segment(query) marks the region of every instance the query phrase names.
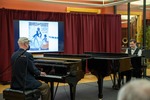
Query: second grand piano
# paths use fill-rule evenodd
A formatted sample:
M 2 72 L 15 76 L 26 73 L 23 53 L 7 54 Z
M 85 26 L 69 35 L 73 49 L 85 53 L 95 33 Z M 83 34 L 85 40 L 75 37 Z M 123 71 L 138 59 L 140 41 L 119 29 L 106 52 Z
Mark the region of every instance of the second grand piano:
M 120 78 L 118 78 L 118 84 L 116 84 L 116 78 L 117 72 L 119 75 L 119 73 L 124 71 L 131 70 L 131 58 L 128 54 L 118 53 L 103 53 L 89 52 L 84 53 L 90 56 L 90 59 L 89 57 L 87 61 L 88 63 L 88 68 L 91 73 L 97 77 L 98 81 L 98 88 L 99 92 L 98 97 L 100 100 L 103 98 L 103 81 L 104 77 L 109 75 L 112 74 L 113 74 L 114 77 L 113 78 L 114 82 L 113 80 L 113 88 L 117 88 L 120 87 Z

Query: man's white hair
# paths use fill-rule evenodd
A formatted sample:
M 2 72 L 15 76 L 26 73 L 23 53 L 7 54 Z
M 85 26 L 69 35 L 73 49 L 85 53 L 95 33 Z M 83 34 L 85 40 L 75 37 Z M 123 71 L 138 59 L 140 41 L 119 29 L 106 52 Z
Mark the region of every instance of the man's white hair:
M 123 86 L 119 91 L 118 95 L 118 99 L 116 100 L 150 100 L 150 81 L 149 81 L 145 79 L 135 79 L 137 80 L 132 80 L 128 83 Z
M 18 43 L 29 43 L 31 41 L 26 37 L 20 37 L 18 41 Z

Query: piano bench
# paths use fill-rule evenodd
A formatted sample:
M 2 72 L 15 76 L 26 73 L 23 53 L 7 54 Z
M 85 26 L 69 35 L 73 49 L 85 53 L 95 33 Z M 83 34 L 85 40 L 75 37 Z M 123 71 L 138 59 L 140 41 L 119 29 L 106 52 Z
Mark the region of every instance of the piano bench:
M 4 90 L 3 91 L 3 98 L 6 100 L 38 100 L 39 99 L 41 94 L 40 90 L 36 89 L 32 90 L 27 90 L 24 92 L 20 90 L 16 90 L 8 88 Z

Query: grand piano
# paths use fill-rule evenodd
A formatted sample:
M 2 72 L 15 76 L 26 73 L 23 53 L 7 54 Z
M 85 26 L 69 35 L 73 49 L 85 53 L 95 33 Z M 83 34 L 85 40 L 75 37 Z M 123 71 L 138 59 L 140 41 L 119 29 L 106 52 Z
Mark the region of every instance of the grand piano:
M 131 70 L 132 67 L 131 63 L 131 59 L 132 57 L 127 54 L 121 53 L 102 53 L 90 52 L 86 52 L 84 53 L 88 55 L 89 56 L 90 56 L 87 61 L 88 68 L 91 73 L 97 77 L 98 80 L 97 84 L 98 82 L 98 92 L 99 92 L 98 96 L 99 100 L 101 100 L 103 97 L 103 81 L 104 77 L 109 75 L 112 74 L 113 74 L 113 88 L 118 89 L 120 87 L 120 83 L 121 79 L 119 75 L 119 73 L 124 71 Z M 117 76 L 117 80 L 116 78 Z
M 54 92 L 54 82 L 68 83 L 70 87 L 70 94 L 71 100 L 75 100 L 76 84 L 77 86 L 78 81 L 85 77 L 84 76 L 86 70 L 86 66 L 87 66 L 89 71 L 98 78 L 98 89 L 99 91 L 98 98 L 101 99 L 103 98 L 103 81 L 104 77 L 109 75 L 112 74 L 113 74 L 113 88 L 117 88 L 120 87 L 120 78 L 116 79 L 116 77 L 119 73 L 124 71 L 131 70 L 131 59 L 132 57 L 127 54 L 121 53 L 105 53 L 87 52 L 83 53 L 85 54 L 79 55 L 75 55 L 55 54 L 50 54 L 48 53 L 44 54 L 44 57 L 35 57 L 35 65 L 40 69 L 48 74 L 47 76 L 41 76 L 37 78 L 39 79 L 46 82 L 50 82 L 51 86 L 51 100 L 54 100 L 55 95 Z
M 69 84 L 70 88 L 70 98 L 71 100 L 75 100 L 76 86 L 79 80 L 80 81 L 83 77 L 84 79 L 84 76 L 86 68 L 86 61 L 87 55 L 73 55 L 59 54 L 55 54 L 45 53 L 43 57 L 34 57 L 34 62 L 37 67 L 41 70 L 47 73 L 47 75 L 45 76 L 40 76 L 36 78 L 43 81 L 47 82 L 46 83 L 50 82 L 51 88 L 51 100 L 54 100 L 56 94 L 57 88 L 56 88 L 54 93 L 54 82 L 67 83 Z

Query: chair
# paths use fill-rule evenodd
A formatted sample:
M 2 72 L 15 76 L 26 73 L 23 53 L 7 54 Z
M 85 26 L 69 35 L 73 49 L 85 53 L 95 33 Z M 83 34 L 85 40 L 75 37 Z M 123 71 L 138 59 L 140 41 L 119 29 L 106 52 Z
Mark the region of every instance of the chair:
M 36 89 L 32 90 L 28 90 L 24 91 L 24 92 L 20 90 L 16 90 L 8 88 L 4 90 L 3 93 L 3 98 L 6 100 L 38 100 L 39 99 L 41 94 L 40 90 Z

